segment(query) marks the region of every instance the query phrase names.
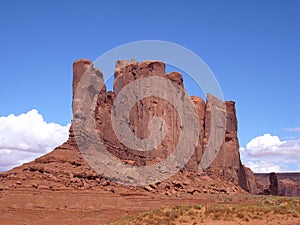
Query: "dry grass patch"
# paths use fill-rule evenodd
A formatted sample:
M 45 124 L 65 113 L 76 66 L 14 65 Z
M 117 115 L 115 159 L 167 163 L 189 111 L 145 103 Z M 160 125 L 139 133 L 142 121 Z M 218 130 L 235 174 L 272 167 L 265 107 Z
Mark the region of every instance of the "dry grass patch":
M 161 225 L 194 224 L 194 225 L 209 221 L 243 221 L 248 222 L 254 220 L 267 220 L 265 221 L 281 220 L 285 218 L 300 218 L 300 198 L 275 197 L 273 196 L 259 196 L 255 201 L 241 204 L 242 203 L 227 203 L 227 202 L 203 205 L 188 205 L 176 206 L 165 208 L 161 208 L 138 214 L 134 216 L 124 218 L 109 224 L 114 225 L 122 225 L 126 224 L 133 225 Z

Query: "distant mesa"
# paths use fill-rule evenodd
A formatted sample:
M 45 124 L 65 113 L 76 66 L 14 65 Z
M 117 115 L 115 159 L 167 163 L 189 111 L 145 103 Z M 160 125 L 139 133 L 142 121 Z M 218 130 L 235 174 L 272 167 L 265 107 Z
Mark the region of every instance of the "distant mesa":
M 257 186 L 258 194 L 270 195 L 287 196 L 300 196 L 300 173 L 287 173 L 281 172 L 283 173 L 255 173 L 255 175 Z
M 211 164 L 203 171 L 199 169 L 199 164 L 209 141 L 211 129 L 211 118 L 210 97 L 205 102 L 202 98 L 191 95 L 190 100 L 194 104 L 199 124 L 199 138 L 194 153 L 185 166 L 167 180 L 144 186 L 131 186 L 123 185 L 96 171 L 85 161 L 78 147 L 74 131 L 74 118 L 69 133 L 69 137 L 67 141 L 49 153 L 31 162 L 15 168 L 7 172 L 0 173 L 0 186 L 2 190 L 9 189 L 32 189 L 65 190 L 100 190 L 112 192 L 123 190 L 130 192 L 141 192 L 158 193 L 168 195 L 193 195 L 199 193 L 240 193 L 249 192 L 257 194 L 267 192 L 280 195 L 299 195 L 299 183 L 288 177 L 282 179 L 274 176 L 271 181 L 266 182 L 267 175 L 255 174 L 241 163 L 237 133 L 237 122 L 235 105 L 234 101 L 225 101 L 226 116 L 225 133 L 219 152 Z M 95 108 L 95 117 L 97 132 L 110 154 L 124 164 L 141 167 L 155 164 L 164 160 L 170 155 L 178 142 L 181 128 L 180 123 L 180 117 L 170 102 L 156 97 L 151 96 L 137 101 L 131 109 L 128 123 L 132 133 L 140 139 L 145 139 L 151 135 L 148 125 L 152 118 L 159 117 L 164 120 L 166 127 L 166 136 L 154 150 L 148 151 L 137 151 L 128 147 L 121 143 L 116 135 L 112 126 L 111 115 L 115 99 L 124 87 L 140 78 L 157 76 L 168 79 L 176 85 L 184 88 L 183 76 L 178 72 L 165 73 L 165 64 L 159 61 L 149 61 L 139 62 L 135 61 L 119 60 L 116 64 L 114 78 L 113 91 L 107 91 L 105 84 L 98 96 Z M 81 59 L 74 62 L 73 67 L 73 99 L 78 85 L 82 77 L 97 73 L 97 77 L 102 77 L 101 71 L 93 67 L 93 63 L 86 59 Z M 73 112 L 73 117 L 81 115 L 79 111 Z M 73 105 L 78 103 L 73 100 Z

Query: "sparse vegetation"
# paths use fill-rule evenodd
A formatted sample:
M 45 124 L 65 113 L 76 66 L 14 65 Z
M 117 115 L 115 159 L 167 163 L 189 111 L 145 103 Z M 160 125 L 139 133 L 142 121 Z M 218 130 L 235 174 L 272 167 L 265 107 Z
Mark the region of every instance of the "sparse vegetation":
M 228 203 L 225 198 L 224 201 L 225 202 L 205 205 L 194 205 L 172 206 L 174 207 L 156 209 L 151 211 L 142 213 L 134 216 L 124 218 L 120 220 L 110 223 L 112 225 L 125 225 L 123 224 L 136 225 L 138 224 L 143 225 L 153 224 L 166 225 L 189 224 L 200 224 L 206 221 L 243 221 L 248 222 L 254 220 L 264 220 L 269 221 L 280 220 L 284 220 L 287 218 L 300 218 L 300 198 L 275 197 L 273 196 L 259 196 L 251 202 L 241 204 L 233 203 Z

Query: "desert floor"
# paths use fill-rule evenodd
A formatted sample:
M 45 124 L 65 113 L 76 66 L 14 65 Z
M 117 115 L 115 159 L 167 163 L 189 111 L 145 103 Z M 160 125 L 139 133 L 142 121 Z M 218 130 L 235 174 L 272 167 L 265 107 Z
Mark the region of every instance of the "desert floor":
M 248 194 L 237 194 L 233 195 L 221 194 L 199 194 L 180 197 L 148 194 L 139 194 L 119 193 L 96 191 L 61 191 L 39 190 L 2 190 L 0 193 L 0 225 L 49 224 L 75 225 L 102 224 L 202 224 L 257 224 L 300 224 L 300 198 L 286 198 L 267 196 L 256 196 Z

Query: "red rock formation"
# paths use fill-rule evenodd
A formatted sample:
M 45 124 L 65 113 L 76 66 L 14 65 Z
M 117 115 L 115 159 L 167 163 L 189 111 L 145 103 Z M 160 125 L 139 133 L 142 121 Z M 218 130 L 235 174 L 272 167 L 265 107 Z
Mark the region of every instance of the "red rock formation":
M 300 189 L 297 183 L 291 179 L 287 178 L 285 179 L 283 179 L 278 182 L 278 195 L 283 196 L 300 196 Z
M 278 195 L 278 180 L 276 174 L 273 172 L 272 174 L 271 172 L 269 177 L 270 183 L 269 188 L 271 196 L 272 195 Z
M 260 194 L 268 194 L 284 196 L 300 196 L 300 173 L 255 173 L 255 178 L 257 186 L 257 193 Z
M 208 171 L 215 175 L 219 176 L 225 180 L 229 180 L 235 183 L 238 183 L 239 178 L 238 176 L 242 166 L 240 159 L 238 138 L 237 137 L 237 122 L 235 108 L 235 103 L 231 101 L 229 102 L 225 102 L 226 110 L 226 122 L 225 137 L 221 148 L 217 156 L 209 168 Z M 206 104 L 205 128 L 204 147 L 207 143 L 210 132 L 211 126 L 211 115 L 210 117 L 211 111 L 209 105 L 210 104 Z
M 115 70 L 114 91 L 107 92 L 105 84 L 99 94 L 95 111 L 96 125 L 99 136 L 110 153 L 123 162 L 132 165 L 140 166 L 151 165 L 164 160 L 170 155 L 178 142 L 181 128 L 180 116 L 172 104 L 161 98 L 151 96 L 137 101 L 130 111 L 129 122 L 130 129 L 135 136 L 141 139 L 151 136 L 151 132 L 148 128 L 149 122 L 153 117 L 161 117 L 165 121 L 167 134 L 161 143 L 153 151 L 138 151 L 127 147 L 119 141 L 112 126 L 111 115 L 116 97 L 124 87 L 137 79 L 154 76 L 167 78 L 179 87 L 184 88 L 182 75 L 177 72 L 165 74 L 165 66 L 162 62 L 152 61 L 139 62 L 135 61 L 117 61 Z M 219 108 L 218 113 L 226 115 L 226 124 L 220 125 L 225 127 L 225 135 L 222 139 L 222 145 L 214 161 L 203 171 L 199 171 L 199 164 L 209 141 L 212 119 L 210 101 L 215 101 L 213 97 L 208 98 L 206 103 L 199 97 L 193 97 L 189 97 L 194 105 L 199 123 L 199 140 L 194 153 L 184 168 L 169 179 L 165 181 L 144 189 L 153 192 L 160 192 L 171 194 L 179 191 L 192 194 L 196 192 L 223 192 L 227 193 L 240 191 L 239 186 L 250 192 L 256 192 L 256 187 L 252 171 L 248 168 L 244 167 L 240 161 L 239 146 L 237 135 L 237 123 L 235 107 L 235 103 L 231 101 L 225 103 L 225 108 Z M 53 189 L 69 188 L 80 189 L 93 189 L 111 187 L 117 188 L 122 186 L 115 184 L 97 173 L 87 164 L 78 150 L 72 123 L 68 141 L 48 154 L 22 166 L 5 173 L 0 174 L 0 178 L 7 188 L 28 187 L 36 188 L 43 187 Z M 101 72 L 93 67 L 91 61 L 83 59 L 73 62 L 73 97 L 80 80 L 86 71 L 90 74 L 94 73 L 101 77 Z M 74 117 L 83 116 L 79 110 L 73 112 Z M 75 98 L 73 105 L 78 103 Z M 168 89 L 163 90 L 168 94 Z
M 240 169 L 239 174 L 239 185 L 245 190 L 253 194 L 258 194 L 259 192 L 257 186 L 256 178 L 255 177 L 251 169 L 243 165 Z

